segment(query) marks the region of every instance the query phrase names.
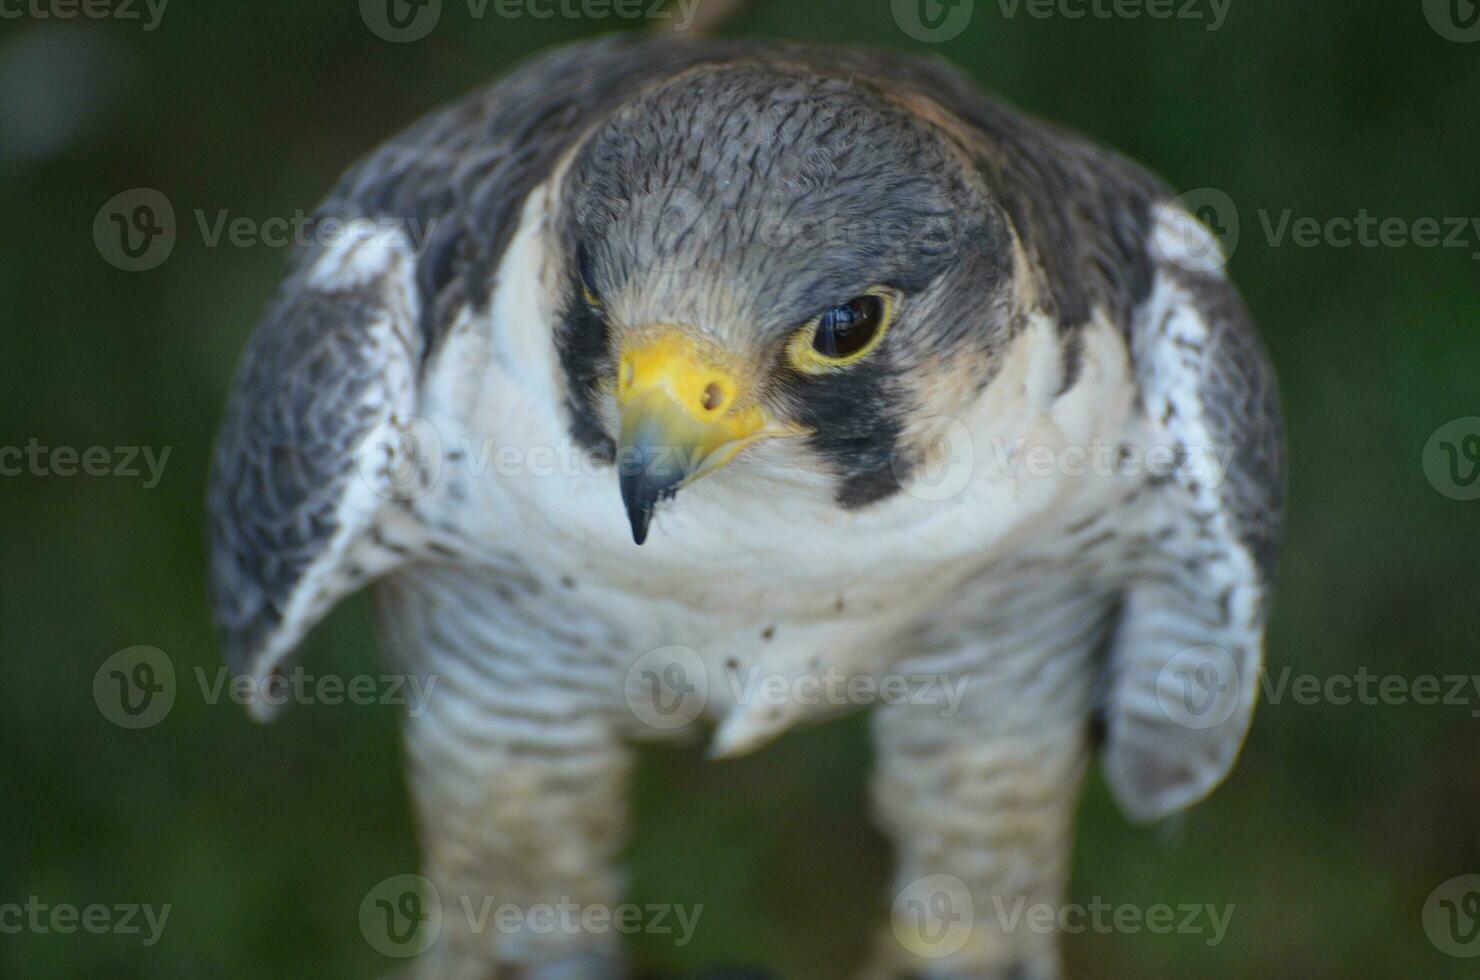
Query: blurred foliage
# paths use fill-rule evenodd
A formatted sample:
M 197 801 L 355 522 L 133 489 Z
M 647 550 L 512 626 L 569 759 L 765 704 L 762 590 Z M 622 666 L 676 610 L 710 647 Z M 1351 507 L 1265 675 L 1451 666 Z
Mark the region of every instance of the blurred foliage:
M 348 163 L 405 124 L 541 47 L 623 26 L 614 21 L 474 18 L 454 0 L 426 41 L 390 45 L 365 28 L 354 0 L 172 3 L 155 31 L 121 20 L 0 18 L 0 445 L 172 447 L 164 478 L 0 478 L 0 637 L 6 681 L 0 685 L 0 901 L 173 903 L 163 941 L 150 949 L 128 936 L 0 935 L 0 976 L 367 976 L 386 967 L 357 930 L 358 901 L 375 881 L 416 867 L 393 708 L 309 707 L 263 729 L 230 703 L 204 704 L 193 673 L 220 666 L 203 596 L 201 507 L 210 441 L 234 362 L 286 259 L 279 248 L 207 247 L 193 213 L 268 218 L 310 209 Z M 1480 272 L 1475 249 L 1270 247 L 1257 216 L 1480 216 L 1480 46 L 1449 42 L 1429 28 L 1420 0 L 1363 0 L 1343 5 L 1234 0 L 1221 31 L 1203 22 L 1006 17 L 997 0 L 979 0 L 970 28 L 946 45 L 921 45 L 897 29 L 887 0 L 757 0 L 727 33 L 864 43 L 946 56 L 1023 108 L 1081 130 L 1148 164 L 1181 188 L 1220 187 L 1238 203 L 1245 225 L 1233 266 L 1282 374 L 1293 458 L 1288 543 L 1268 654 L 1271 674 L 1452 674 L 1475 670 L 1480 503 L 1450 501 L 1426 483 L 1420 457 L 1430 434 L 1449 419 L 1480 414 Z M 1075 935 L 1066 946 L 1075 976 L 1462 976 L 1466 966 L 1426 941 L 1419 913 L 1436 884 L 1480 867 L 1480 728 L 1470 706 L 1303 706 L 1265 704 L 1235 775 L 1207 804 L 1166 828 L 1129 827 L 1091 774 L 1072 891 L 1080 901 L 1235 903 L 1229 936 L 1213 949 L 1200 936 Z M 857 718 L 790 735 L 750 759 L 714 765 L 683 749 L 644 755 L 630 858 L 633 900 L 705 903 L 696 942 L 679 950 L 652 936 L 636 944 L 649 965 L 686 971 L 714 961 L 767 963 L 792 978 L 843 976 L 881 921 L 889 855 L 867 820 L 865 728 Z M 138 733 L 114 728 L 93 706 L 92 674 L 111 652 L 137 643 L 161 647 L 173 658 L 183 691 L 166 722 Z M 155 187 L 172 199 L 182 224 L 175 253 L 158 270 L 130 275 L 103 262 L 90 234 L 95 213 L 118 191 Z M 344 607 L 308 642 L 307 661 L 322 673 L 376 671 L 364 599 Z

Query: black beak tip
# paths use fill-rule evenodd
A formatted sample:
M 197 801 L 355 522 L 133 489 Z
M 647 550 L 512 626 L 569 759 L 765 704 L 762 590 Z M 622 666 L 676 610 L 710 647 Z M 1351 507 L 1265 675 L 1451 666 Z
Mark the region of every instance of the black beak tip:
M 685 477 L 685 471 L 665 468 L 652 473 L 651 468 L 639 470 L 635 468 L 633 472 L 622 472 L 619 479 L 622 498 L 631 527 L 634 541 L 639 547 L 647 540 L 651 523 L 659 503 L 674 497 Z
M 648 538 L 650 526 L 658 503 L 662 498 L 662 489 L 641 478 L 623 475 L 622 480 L 622 491 L 623 501 L 630 524 L 634 542 L 639 546 L 643 545 Z
M 628 515 L 631 526 L 633 539 L 636 545 L 642 546 L 647 539 L 650 524 L 653 514 L 653 507 L 633 507 L 628 509 Z

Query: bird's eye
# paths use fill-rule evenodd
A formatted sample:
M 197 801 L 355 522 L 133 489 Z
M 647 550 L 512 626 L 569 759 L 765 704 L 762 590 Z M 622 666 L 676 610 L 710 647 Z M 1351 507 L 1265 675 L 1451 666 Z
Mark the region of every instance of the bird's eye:
M 794 337 L 788 347 L 790 359 L 795 367 L 807 373 L 820 373 L 850 365 L 863 359 L 879 344 L 892 321 L 895 303 L 895 292 L 879 287 L 846 303 L 831 308 L 807 323 Z
M 577 246 L 576 255 L 576 262 L 583 300 L 594 309 L 601 309 L 603 305 L 599 292 L 595 287 L 594 267 L 589 250 L 583 242 Z
M 831 308 L 822 315 L 813 335 L 812 346 L 817 353 L 831 360 L 843 359 L 857 354 L 867 346 L 882 325 L 883 302 L 879 297 L 870 295 L 856 298 L 845 304 Z

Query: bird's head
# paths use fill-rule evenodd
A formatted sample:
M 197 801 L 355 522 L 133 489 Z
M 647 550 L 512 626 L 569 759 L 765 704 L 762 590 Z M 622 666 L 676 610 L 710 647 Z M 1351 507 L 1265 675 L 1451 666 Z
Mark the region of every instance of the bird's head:
M 621 491 L 638 544 L 644 541 L 656 504 L 765 441 L 812 482 L 825 481 L 840 508 L 855 509 L 889 497 L 909 479 L 913 445 L 931 439 L 930 422 L 962 412 L 989 379 L 1012 315 L 1013 235 L 948 125 L 868 84 L 782 65 L 742 64 L 693 70 L 626 103 L 587 136 L 570 163 L 560 194 L 559 240 L 564 270 L 559 346 L 579 435 L 615 447 Z

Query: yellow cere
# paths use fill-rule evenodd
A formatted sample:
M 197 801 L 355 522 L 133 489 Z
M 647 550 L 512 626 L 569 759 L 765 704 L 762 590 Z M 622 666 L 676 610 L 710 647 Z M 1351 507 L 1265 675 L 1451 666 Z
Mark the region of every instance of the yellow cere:
M 659 388 L 696 421 L 710 421 L 724 414 L 725 410 L 734 404 L 740 393 L 734 371 L 723 363 L 732 360 L 717 350 L 705 349 L 686 333 L 674 328 L 665 328 L 646 337 L 622 356 L 620 370 L 619 398 L 624 404 Z

